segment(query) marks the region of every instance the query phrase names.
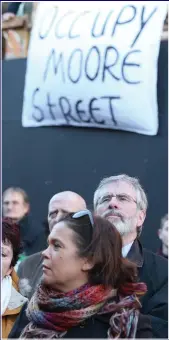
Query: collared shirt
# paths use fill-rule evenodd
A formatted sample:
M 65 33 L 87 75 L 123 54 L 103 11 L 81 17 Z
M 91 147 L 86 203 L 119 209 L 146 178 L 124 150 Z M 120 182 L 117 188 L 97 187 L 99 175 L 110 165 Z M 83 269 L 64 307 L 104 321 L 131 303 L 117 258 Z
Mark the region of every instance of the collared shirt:
M 122 256 L 125 258 L 129 252 L 134 241 L 128 244 L 123 247 L 122 248 Z

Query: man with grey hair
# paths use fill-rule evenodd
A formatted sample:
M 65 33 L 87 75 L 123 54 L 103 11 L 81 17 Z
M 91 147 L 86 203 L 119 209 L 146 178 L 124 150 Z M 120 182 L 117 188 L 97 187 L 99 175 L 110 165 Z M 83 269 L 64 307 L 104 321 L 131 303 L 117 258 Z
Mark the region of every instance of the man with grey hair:
M 150 316 L 153 330 L 153 336 L 156 338 L 167 338 L 168 332 L 168 265 L 166 260 L 150 251 L 143 248 L 139 240 L 139 238 L 146 215 L 148 204 L 145 192 L 140 184 L 138 179 L 124 174 L 105 178 L 101 181 L 94 194 L 94 208 L 96 213 L 109 220 L 114 225 L 121 235 L 123 244 L 122 253 L 123 257 L 126 257 L 137 264 L 139 281 L 147 284 L 148 291 L 141 301 L 142 303 L 142 307 L 141 312 Z
M 75 212 L 86 209 L 86 203 L 84 199 L 78 194 L 74 192 L 70 191 L 64 191 L 54 195 L 49 202 L 48 209 L 48 219 L 49 233 L 55 224 L 68 213 Z M 40 251 L 30 256 L 26 259 L 19 265 L 18 272 L 19 280 L 20 278 L 19 284 L 20 290 L 23 295 L 29 298 L 33 295 L 36 287 L 39 282 L 42 275 L 42 266 L 43 258 Z

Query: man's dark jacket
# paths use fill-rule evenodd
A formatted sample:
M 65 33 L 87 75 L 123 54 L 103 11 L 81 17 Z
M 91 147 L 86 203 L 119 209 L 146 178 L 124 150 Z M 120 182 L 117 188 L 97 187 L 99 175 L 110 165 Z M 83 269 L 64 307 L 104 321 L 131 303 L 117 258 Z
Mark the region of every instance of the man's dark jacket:
M 31 216 L 25 215 L 19 222 L 20 227 L 21 239 L 22 243 L 23 251 L 26 256 L 29 256 L 43 250 L 45 248 L 46 244 L 46 238 L 45 231 L 43 225 L 39 225 L 35 220 L 33 220 Z
M 146 283 L 148 291 L 141 301 L 142 305 L 141 314 L 150 315 L 153 332 L 153 338 L 168 338 L 168 269 L 168 261 L 146 249 L 143 249 L 139 241 L 135 240 L 133 244 L 127 257 L 131 260 L 137 264 L 138 269 L 139 281 Z M 41 253 L 37 253 L 29 257 L 20 264 L 19 268 L 18 273 L 20 279 L 20 286 L 25 282 L 24 290 L 27 290 L 26 295 L 23 290 L 22 294 L 30 298 L 35 291 L 36 287 L 39 282 L 42 275 L 42 263 L 43 259 Z M 26 282 L 22 279 L 28 279 L 28 281 Z M 30 288 L 31 290 L 29 294 L 27 293 Z M 29 287 L 25 287 L 29 283 Z
M 145 282 L 147 286 L 147 292 L 145 296 L 141 299 L 142 307 L 141 312 L 146 315 L 147 314 L 151 316 L 151 321 L 153 330 L 153 334 L 154 338 L 168 338 L 168 261 L 164 258 L 146 249 L 142 248 L 141 243 L 137 240 L 135 240 L 127 256 L 127 258 L 131 260 L 137 264 L 139 280 L 141 282 Z

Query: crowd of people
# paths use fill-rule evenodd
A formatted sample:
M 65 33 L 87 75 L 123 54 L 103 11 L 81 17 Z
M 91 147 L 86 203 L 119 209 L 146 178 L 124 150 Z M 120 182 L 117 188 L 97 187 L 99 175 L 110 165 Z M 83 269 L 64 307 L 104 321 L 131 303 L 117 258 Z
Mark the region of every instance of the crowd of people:
M 162 245 L 156 254 L 147 249 L 143 248 L 139 238 L 145 221 L 148 203 L 146 194 L 138 179 L 125 175 L 106 177 L 100 182 L 94 194 L 93 201 L 93 213 L 89 210 L 85 201 L 78 193 L 67 191 L 57 193 L 49 200 L 47 221 L 45 226 L 44 233 L 36 233 L 36 226 L 29 222 L 30 206 L 28 195 L 20 188 L 8 188 L 3 194 L 2 247 L 2 280 L 3 298 L 1 302 L 2 320 L 2 338 L 9 338 L 145 338 L 168 338 L 168 214 L 163 218 L 158 233 Z M 44 242 L 39 242 L 42 236 Z

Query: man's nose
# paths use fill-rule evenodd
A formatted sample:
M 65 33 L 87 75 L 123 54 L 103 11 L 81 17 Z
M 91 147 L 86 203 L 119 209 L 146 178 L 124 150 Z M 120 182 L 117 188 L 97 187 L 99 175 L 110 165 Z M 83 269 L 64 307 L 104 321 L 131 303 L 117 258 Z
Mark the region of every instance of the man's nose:
M 13 208 L 13 204 L 14 203 L 10 202 L 4 206 L 6 210 L 11 210 Z
M 116 197 L 117 196 L 112 196 L 112 197 L 109 203 L 109 207 L 112 208 L 118 209 L 119 207 L 119 203 Z
M 63 219 L 65 215 L 62 211 L 58 211 L 57 216 L 55 218 L 55 223 L 57 223 L 62 219 Z

